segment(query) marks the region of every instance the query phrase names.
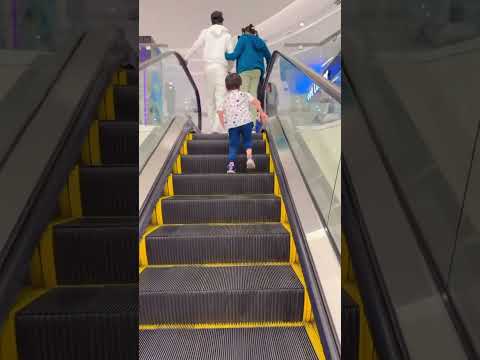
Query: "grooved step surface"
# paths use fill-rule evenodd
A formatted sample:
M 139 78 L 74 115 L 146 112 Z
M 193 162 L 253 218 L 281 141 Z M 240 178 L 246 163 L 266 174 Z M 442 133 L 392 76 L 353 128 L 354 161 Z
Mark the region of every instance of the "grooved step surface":
M 174 191 L 176 195 L 231 194 L 272 194 L 274 190 L 274 178 L 273 174 L 267 173 L 256 173 L 254 174 L 191 174 L 173 175 Z
M 55 268 L 58 285 L 104 284 L 113 283 L 136 283 L 138 279 L 138 262 L 137 257 L 132 255 L 138 251 L 138 217 L 119 217 L 115 218 L 84 218 L 59 225 L 54 227 L 54 240 Z
M 116 120 L 125 121 L 131 121 L 138 122 L 139 118 L 138 99 L 139 89 L 138 85 L 128 85 L 124 86 L 114 86 L 114 93 L 115 115 Z
M 228 329 L 169 329 L 141 331 L 139 335 L 140 347 L 139 360 L 146 360 L 318 360 L 304 327 L 290 327 L 288 328 L 250 328 Z
M 226 173 L 227 169 L 228 159 L 228 155 L 186 155 L 181 157 L 182 165 L 182 172 L 187 174 L 194 173 Z M 256 172 L 269 172 L 269 162 L 270 158 L 269 155 L 261 154 L 254 155 L 253 158 L 256 164 Z M 246 155 L 238 155 L 236 163 L 237 168 L 236 171 L 240 173 L 246 173 Z
M 138 319 L 138 286 L 113 286 L 111 287 L 88 287 L 58 288 L 51 290 L 17 313 L 16 318 L 16 338 L 20 360 L 83 360 L 87 359 L 124 360 L 136 359 L 137 353 Z
M 80 167 L 80 188 L 82 200 L 82 210 L 84 216 L 138 216 L 138 167 L 134 166 L 101 166 L 97 167 Z
M 139 151 L 138 148 L 138 139 L 139 133 L 138 124 L 133 122 L 119 121 L 103 121 L 99 123 L 100 137 L 100 147 L 102 164 L 110 165 L 125 164 L 138 164 Z
M 267 195 L 257 194 L 255 195 L 219 195 L 197 196 L 175 196 L 162 200 L 162 204 L 163 220 L 165 224 L 190 224 L 213 223 L 219 223 L 280 222 L 280 198 L 272 195 Z
M 194 155 L 199 154 L 228 154 L 229 150 L 229 145 L 228 140 L 193 140 L 188 142 L 188 154 Z M 254 140 L 252 144 L 252 149 L 254 154 L 265 154 L 266 150 L 266 143 L 262 140 Z M 245 149 L 242 144 L 239 149 L 239 154 L 244 153 Z
M 228 262 L 274 262 L 289 261 L 290 235 L 281 224 L 243 224 L 241 225 L 198 225 L 162 226 L 147 236 L 146 241 L 147 255 L 150 264 L 192 264 Z
M 227 140 L 228 138 L 228 134 L 192 134 L 193 141 L 194 140 Z M 255 140 L 262 140 L 263 138 L 262 134 L 252 133 L 252 139 Z
M 303 316 L 304 296 L 304 289 L 296 275 L 290 266 L 241 266 L 209 267 L 196 266 L 192 267 L 147 268 L 140 275 L 139 288 L 140 324 L 240 322 L 268 322 L 301 321 Z

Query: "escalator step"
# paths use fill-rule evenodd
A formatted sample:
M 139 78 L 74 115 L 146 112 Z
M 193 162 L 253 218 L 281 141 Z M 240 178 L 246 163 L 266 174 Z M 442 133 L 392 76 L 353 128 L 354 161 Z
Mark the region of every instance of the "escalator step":
M 127 77 L 127 81 L 128 85 L 138 85 L 139 83 L 139 73 L 138 69 L 126 69 Z
M 194 155 L 207 154 L 228 154 L 229 148 L 229 144 L 227 140 L 193 140 L 188 142 L 188 154 Z M 252 149 L 254 154 L 266 154 L 266 145 L 265 141 L 261 140 L 254 140 L 252 143 Z M 239 150 L 239 153 L 244 153 L 245 151 L 242 143 Z
M 119 360 L 129 360 L 137 358 L 138 334 L 138 286 L 79 287 L 64 287 L 52 289 L 18 312 L 16 316 L 16 339 L 20 360 L 81 360 L 90 359 Z
M 110 284 L 108 283 L 138 283 L 138 262 L 136 256 L 132 256 L 138 249 L 138 217 L 98 218 L 83 218 L 59 225 L 54 227 L 54 247 L 56 276 L 58 285 Z
M 199 329 L 162 329 L 141 331 L 139 335 L 140 348 L 139 360 L 205 360 L 209 359 L 222 360 L 318 360 L 304 327 L 265 327 L 262 328 Z
M 224 140 L 228 139 L 228 134 L 196 134 L 196 133 L 192 135 L 193 140 Z M 252 139 L 255 140 L 262 140 L 263 138 L 262 134 L 253 133 L 252 135 Z
M 138 167 L 134 166 L 94 166 L 90 167 L 80 167 L 80 184 L 83 216 L 138 216 Z
M 304 289 L 292 268 L 288 265 L 275 265 L 271 266 L 223 266 L 219 267 L 199 266 L 187 266 L 160 268 L 154 266 L 146 269 L 140 274 L 139 289 L 139 310 L 140 324 L 213 323 L 268 322 L 301 321 L 303 316 L 304 296 Z
M 272 194 L 274 190 L 274 179 L 273 174 L 265 173 L 259 173 L 255 174 L 193 174 L 173 175 L 174 192 L 178 195 L 229 194 Z
M 280 198 L 272 195 L 259 195 L 220 195 L 198 196 L 175 196 L 163 199 L 162 204 L 163 220 L 165 224 L 184 224 L 219 223 L 280 222 Z
M 128 85 L 126 86 L 115 86 L 114 89 L 115 118 L 120 121 L 129 121 L 138 122 L 139 118 L 138 95 L 139 90 L 138 85 Z
M 226 173 L 228 160 L 228 155 L 187 155 L 182 157 L 182 172 L 187 174 L 192 173 Z M 270 158 L 269 155 L 262 154 L 256 155 L 254 154 L 253 158 L 254 158 L 256 165 L 256 172 L 269 172 L 269 162 Z M 236 164 L 238 173 L 243 173 L 247 172 L 246 165 L 246 155 L 239 155 Z
M 107 165 L 130 164 L 137 164 L 139 155 L 138 144 L 138 124 L 133 122 L 113 121 L 103 121 L 99 123 L 100 133 L 100 146 L 102 163 Z
M 162 226 L 147 236 L 146 241 L 146 246 L 149 264 L 193 264 L 216 263 L 253 262 L 285 262 L 289 260 L 290 240 L 290 235 L 281 224 L 243 224 L 239 225 L 196 225 Z

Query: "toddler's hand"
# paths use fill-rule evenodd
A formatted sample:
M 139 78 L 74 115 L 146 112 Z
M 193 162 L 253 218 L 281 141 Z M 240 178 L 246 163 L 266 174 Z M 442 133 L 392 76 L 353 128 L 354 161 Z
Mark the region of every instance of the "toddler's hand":
M 261 112 L 260 115 L 260 119 L 262 123 L 262 124 L 266 124 L 268 121 L 268 116 L 265 112 Z

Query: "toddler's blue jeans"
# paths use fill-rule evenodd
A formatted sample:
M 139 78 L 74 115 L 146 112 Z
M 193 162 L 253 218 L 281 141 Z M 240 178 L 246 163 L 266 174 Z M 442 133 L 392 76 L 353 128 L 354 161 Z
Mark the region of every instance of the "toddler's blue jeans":
M 236 161 L 237 155 L 240 147 L 241 141 L 241 136 L 243 139 L 243 146 L 244 150 L 251 149 L 252 147 L 252 132 L 254 124 L 251 122 L 239 127 L 229 129 L 229 162 Z

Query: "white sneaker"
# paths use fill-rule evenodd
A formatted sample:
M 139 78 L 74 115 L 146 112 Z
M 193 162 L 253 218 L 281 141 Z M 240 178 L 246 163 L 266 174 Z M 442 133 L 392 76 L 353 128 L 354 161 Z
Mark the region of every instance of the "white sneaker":
M 246 165 L 248 170 L 254 170 L 256 167 L 256 165 L 253 159 L 251 158 L 250 157 L 247 161 Z
M 235 163 L 233 162 L 229 162 L 228 166 L 227 167 L 227 174 L 235 174 L 236 172 L 235 167 Z

